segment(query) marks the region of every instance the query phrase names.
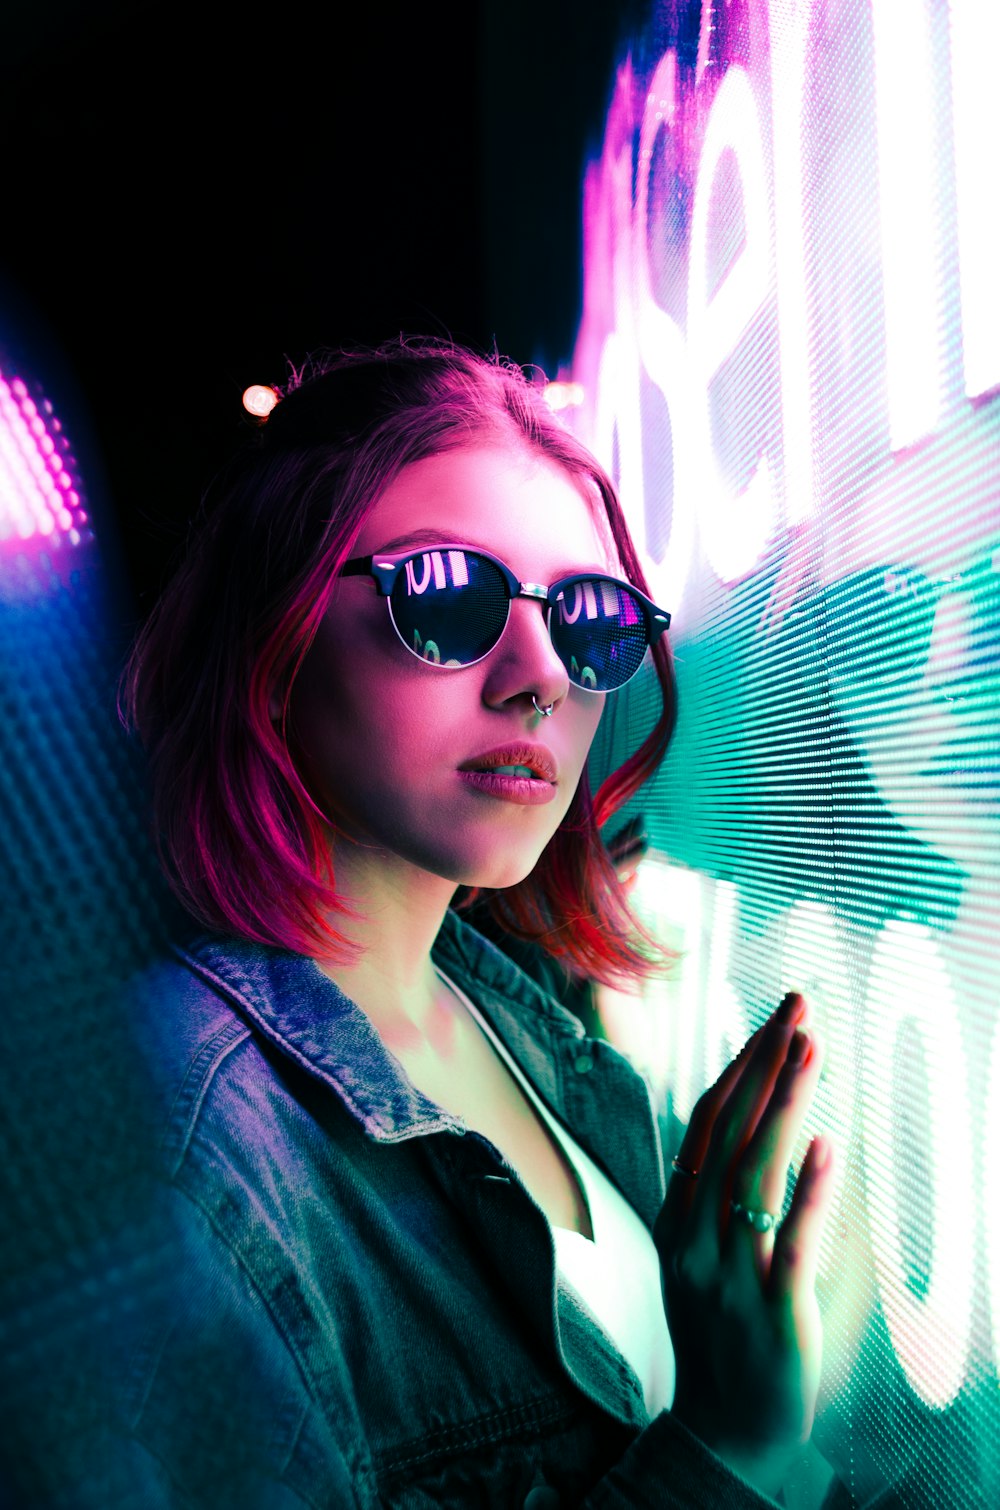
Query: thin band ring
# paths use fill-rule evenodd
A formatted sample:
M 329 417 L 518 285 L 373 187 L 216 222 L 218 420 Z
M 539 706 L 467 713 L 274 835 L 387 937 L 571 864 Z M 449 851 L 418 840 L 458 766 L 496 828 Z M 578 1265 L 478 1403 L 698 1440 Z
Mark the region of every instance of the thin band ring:
M 539 704 L 535 695 L 533 693 L 532 698 L 533 706 L 538 714 L 543 717 L 550 717 L 554 710 L 554 702 L 544 706 Z
M 781 1222 L 781 1214 L 759 1209 L 749 1208 L 732 1199 L 730 1203 L 731 1212 L 755 1231 L 761 1234 L 765 1234 L 776 1229 Z
M 674 1172 L 690 1179 L 697 1179 L 699 1171 L 688 1167 L 681 1162 L 676 1156 L 671 1161 L 671 1166 Z

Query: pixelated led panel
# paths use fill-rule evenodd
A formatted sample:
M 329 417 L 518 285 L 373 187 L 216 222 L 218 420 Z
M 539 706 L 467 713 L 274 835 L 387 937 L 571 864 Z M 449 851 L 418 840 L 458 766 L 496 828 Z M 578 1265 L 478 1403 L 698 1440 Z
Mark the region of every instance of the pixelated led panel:
M 30 544 L 46 543 L 53 551 L 77 546 L 93 537 L 68 439 L 50 401 L 39 390 L 33 395 L 24 379 L 0 369 L 0 549 L 9 554 Z
M 121 1318 L 150 1264 L 148 1244 L 140 1240 L 145 1167 L 143 1075 L 126 1017 L 116 1006 L 115 985 L 143 965 L 163 934 L 162 894 L 145 834 L 141 770 L 115 718 L 115 683 L 123 649 L 119 627 L 128 617 L 110 595 L 99 542 L 90 526 L 84 483 L 58 416 L 37 387 L 4 369 L 0 397 L 0 1062 L 4 1066 L 0 1104 L 0 1484 L 0 1502 L 21 1506 L 73 1502 L 74 1453 L 89 1431 L 101 1428 L 99 1380 Z
M 59 998 L 90 990 L 92 980 L 142 954 L 160 927 L 156 883 L 143 827 L 141 771 L 115 715 L 116 682 L 125 647 L 120 626 L 128 620 L 124 605 L 112 600 L 99 542 L 91 526 L 85 485 L 63 424 L 39 385 L 0 366 L 0 804 L 0 856 L 4 903 L 0 916 L 0 968 L 6 981 Z M 8 1087 L 5 1110 L 19 1094 L 17 1085 Z M 18 1027 L 29 1032 L 28 1018 L 17 1018 Z M 97 973 L 89 978 L 84 961 Z
M 838 1197 L 822 1253 L 827 1368 L 815 1443 L 861 1501 L 892 1483 L 905 1504 L 955 1510 L 1000 1503 L 1000 1200 L 995 1154 L 1000 1076 L 1000 286 L 1000 230 L 993 159 L 1000 8 L 958 0 L 950 4 L 752 0 L 659 7 L 616 70 L 602 150 L 589 162 L 584 183 L 584 306 L 571 366 L 559 376 L 584 394 L 566 417 L 614 469 L 656 600 L 672 612 L 680 701 L 677 733 L 660 779 L 638 799 L 653 844 L 635 894 L 652 927 L 682 955 L 672 979 L 655 983 L 638 1004 L 609 1001 L 609 1023 L 657 1085 L 667 1125 L 679 1135 L 697 1096 L 790 986 L 809 992 L 827 1060 L 809 1130 L 829 1133 L 839 1149 Z M 645 676 L 608 708 L 594 752 L 598 778 L 651 722 L 655 691 Z M 824 1478 L 813 1460 L 785 1486 L 789 1506 L 817 1505 Z
M 3 957 L 6 968 L 78 974 L 72 962 L 81 947 L 93 948 L 100 937 L 123 947 L 131 931 L 134 942 L 147 936 L 143 924 L 122 930 L 145 859 L 139 837 L 138 765 L 122 734 L 115 711 L 115 684 L 125 648 L 118 625 L 128 622 L 125 606 L 112 600 L 99 541 L 92 530 L 86 487 L 70 439 L 43 386 L 0 361 L 0 735 L 4 756 L 0 771 L 0 854 L 4 862 L 5 908 L 2 926 L 11 936 Z M 15 948 L 25 938 L 24 917 L 34 909 L 41 948 L 35 951 Z

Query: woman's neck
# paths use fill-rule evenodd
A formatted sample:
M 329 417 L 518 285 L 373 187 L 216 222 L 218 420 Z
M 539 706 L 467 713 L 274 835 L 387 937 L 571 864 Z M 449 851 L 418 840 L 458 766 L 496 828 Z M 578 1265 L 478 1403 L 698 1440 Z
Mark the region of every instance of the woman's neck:
M 395 857 L 353 844 L 338 846 L 335 856 L 336 890 L 356 908 L 358 917 L 337 917 L 336 927 L 361 952 L 352 964 L 318 960 L 318 967 L 364 1010 L 387 1043 L 411 1048 L 421 1039 L 433 1038 L 441 1009 L 442 989 L 431 960 L 431 950 L 457 886 L 454 882 L 433 875 Z

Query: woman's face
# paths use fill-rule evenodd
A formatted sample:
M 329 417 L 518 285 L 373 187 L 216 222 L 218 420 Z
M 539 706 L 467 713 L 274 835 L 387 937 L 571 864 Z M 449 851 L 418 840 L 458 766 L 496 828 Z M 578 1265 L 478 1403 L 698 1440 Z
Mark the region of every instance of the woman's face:
M 602 712 L 604 697 L 572 686 L 548 636 L 542 604 L 527 598 L 514 599 L 501 642 L 478 664 L 454 670 L 424 664 L 401 644 L 371 577 L 342 578 L 292 691 L 290 724 L 293 746 L 316 798 L 344 831 L 378 853 L 389 867 L 410 866 L 460 884 L 506 888 L 528 875 L 570 805 Z M 620 573 L 608 525 L 569 473 L 539 455 L 484 442 L 430 457 L 406 467 L 379 500 L 360 534 L 354 556 L 450 542 L 481 548 L 506 562 L 520 581 L 547 584 L 577 569 Z M 512 746 L 525 746 L 553 767 L 554 781 L 533 784 L 534 794 L 548 800 L 528 803 L 489 789 L 489 782 L 462 769 Z M 554 706 L 552 717 L 539 717 L 531 697 Z

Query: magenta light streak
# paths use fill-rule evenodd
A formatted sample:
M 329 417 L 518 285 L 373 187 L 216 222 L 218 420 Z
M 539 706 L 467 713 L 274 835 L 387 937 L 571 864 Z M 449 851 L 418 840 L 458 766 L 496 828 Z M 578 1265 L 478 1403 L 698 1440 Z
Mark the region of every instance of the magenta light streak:
M 43 541 L 47 547 L 76 546 L 84 539 L 86 519 L 70 468 L 66 438 L 48 400 L 34 400 L 23 380 L 0 375 L 0 547 L 11 544 L 19 548 L 31 540 Z

